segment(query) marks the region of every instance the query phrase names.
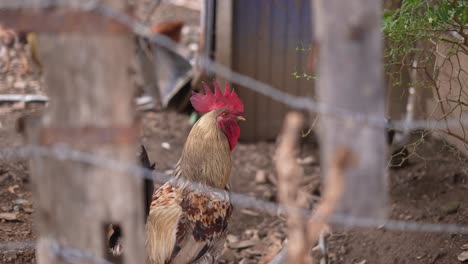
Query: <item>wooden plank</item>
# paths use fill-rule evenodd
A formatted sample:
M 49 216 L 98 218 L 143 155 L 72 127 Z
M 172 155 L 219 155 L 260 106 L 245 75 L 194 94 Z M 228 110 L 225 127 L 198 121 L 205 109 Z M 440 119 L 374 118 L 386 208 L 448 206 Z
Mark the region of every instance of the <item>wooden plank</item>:
M 256 6 L 254 1 L 244 0 L 240 0 L 235 2 L 235 19 L 234 26 L 235 34 L 234 41 L 235 45 L 234 50 L 234 58 L 235 62 L 234 70 L 247 75 L 256 79 L 256 72 L 257 54 L 256 43 L 258 31 L 258 25 L 254 24 L 257 13 Z M 257 94 L 250 90 L 244 87 L 239 87 L 237 90 L 245 106 L 245 115 L 247 122 L 240 123 L 241 129 L 241 140 L 252 141 L 257 139 L 256 128 L 257 119 L 255 105 L 257 101 Z
M 367 116 L 383 121 L 385 116 L 385 91 L 383 83 L 383 47 L 380 23 L 382 9 L 380 1 L 372 0 L 315 0 L 313 8 L 317 39 L 320 46 L 320 51 L 318 69 L 318 91 L 321 102 L 333 109 L 341 109 L 348 113 L 354 113 Z M 385 217 L 388 199 L 386 174 L 387 154 L 387 147 L 384 128 L 354 121 L 349 118 L 336 118 L 324 115 L 321 119 L 321 152 L 325 176 L 329 169 L 327 165 L 331 164 L 334 153 L 341 146 L 351 150 L 356 163 L 353 167 L 346 172 L 346 189 L 338 213 L 359 217 Z
M 284 91 L 287 89 L 285 87 L 286 81 L 287 69 L 285 64 L 286 60 L 287 38 L 286 40 L 287 32 L 287 21 L 288 17 L 287 4 L 287 0 L 274 0 L 272 4 L 271 27 L 272 36 L 271 47 L 271 66 L 270 66 L 272 85 Z M 269 119 L 271 123 L 269 132 L 267 132 L 268 138 L 276 136 L 281 127 L 283 118 L 286 113 L 286 109 L 285 105 L 279 103 L 270 104 L 269 114 L 270 118 Z
M 216 11 L 215 42 L 215 56 L 216 60 L 225 66 L 232 68 L 233 64 L 233 32 L 234 28 L 233 24 L 234 6 L 233 0 L 225 0 L 221 1 L 216 1 Z
M 144 249 L 142 183 L 142 179 L 120 172 L 66 160 L 59 160 L 47 158 L 34 158 L 31 163 L 31 176 L 33 180 L 39 241 L 37 253 L 39 263 L 69 263 L 52 254 L 46 243 L 47 239 L 53 239 L 66 246 L 79 249 L 100 257 L 108 257 L 106 239 L 106 223 L 119 224 L 123 231 L 124 255 L 121 263 L 144 263 L 145 258 Z M 54 34 L 38 36 L 38 47 L 45 70 L 45 81 L 50 101 L 42 126 L 48 128 L 56 128 L 60 130 L 79 129 L 86 127 L 97 128 L 101 130 L 117 127 L 135 127 L 132 106 L 133 87 L 128 71 L 133 54 L 133 37 L 129 35 L 110 35 Z M 80 142 L 73 140 L 67 143 L 67 138 L 57 137 L 70 147 L 104 157 L 108 157 L 127 163 L 134 161 L 136 156 L 136 138 L 124 144 L 99 144 L 87 142 L 85 138 Z M 109 0 L 105 3 L 121 10 L 126 6 L 122 0 Z M 38 133 L 29 137 L 32 142 L 38 144 Z M 85 259 L 76 263 L 87 263 L 92 262 Z
M 254 1 L 257 5 L 258 14 L 256 17 L 256 23 L 259 27 L 256 46 L 257 54 L 257 79 L 262 82 L 271 83 L 271 73 L 270 69 L 271 59 L 270 49 L 271 43 L 271 35 L 272 33 L 270 29 L 271 9 L 271 1 L 267 0 L 260 0 L 258 1 Z M 256 110 L 256 138 L 262 140 L 272 139 L 271 136 L 272 132 L 271 125 L 271 120 L 269 110 L 270 105 L 274 103 L 271 99 L 265 96 L 258 96 L 255 104 Z
M 292 76 L 292 73 L 296 71 L 301 68 L 300 61 L 299 56 L 297 55 L 302 52 L 296 50 L 300 43 L 301 15 L 300 4 L 298 7 L 298 1 L 287 1 L 287 11 L 288 15 L 287 24 L 287 35 L 285 36 L 287 41 L 286 46 L 286 54 L 285 52 L 286 60 L 285 83 L 284 87 L 288 93 L 298 95 L 300 91 L 299 90 L 299 80 Z
M 301 19 L 300 26 L 300 33 L 299 40 L 301 44 L 304 48 L 309 48 L 312 42 L 312 30 L 313 30 L 311 22 L 311 7 L 310 9 L 311 2 L 306 0 L 297 0 L 297 5 L 300 5 L 300 10 L 299 15 Z M 315 94 L 315 80 L 308 80 L 304 78 L 299 79 L 299 84 L 298 95 L 314 98 Z M 310 72 L 307 66 L 308 64 L 308 60 L 309 52 L 303 51 L 298 52 L 299 57 L 299 61 L 298 66 L 300 73 L 305 73 L 313 75 L 314 73 Z
M 311 51 L 312 35 L 313 27 L 311 21 L 311 1 L 303 0 L 295 0 L 300 9 L 299 15 L 301 19 L 300 26 L 300 33 L 299 40 L 301 49 L 302 47 L 306 51 L 298 51 L 297 55 L 299 63 L 298 64 L 298 71 L 302 74 L 307 74 L 315 77 L 315 73 L 311 69 L 309 59 Z M 298 90 L 297 95 L 311 98 L 317 100 L 315 88 L 315 80 L 313 79 L 300 78 L 298 81 Z M 311 127 L 315 133 L 318 128 L 316 121 L 317 114 L 311 112 L 306 114 L 307 118 L 306 125 L 307 129 Z M 308 138 L 313 140 L 313 137 L 308 137 Z
M 281 0 L 267 1 L 269 0 L 253 1 L 240 0 L 234 2 L 234 17 L 232 21 L 233 32 L 231 41 L 232 45 L 232 65 L 234 70 L 270 84 L 289 93 L 296 94 L 301 92 L 299 86 L 302 81 L 295 79 L 290 75 L 306 61 L 301 61 L 296 48 L 302 39 L 300 30 L 304 21 L 309 19 L 310 9 L 305 12 L 300 8 L 309 6 L 300 0 L 293 1 Z M 248 122 L 241 125 L 242 130 L 241 139 L 246 140 L 271 140 L 276 138 L 281 127 L 281 122 L 288 108 L 283 104 L 273 101 L 266 96 L 256 94 L 246 89 L 242 89 L 238 92 L 244 100 Z M 227 61 L 229 46 L 217 47 L 217 52 L 222 55 L 217 55 L 218 60 Z M 217 32 L 230 31 L 225 26 L 230 20 L 219 18 L 222 7 L 218 7 L 217 16 L 220 21 L 216 24 L 226 23 L 217 28 Z M 217 42 L 225 43 L 218 38 L 226 38 L 220 34 L 217 38 Z

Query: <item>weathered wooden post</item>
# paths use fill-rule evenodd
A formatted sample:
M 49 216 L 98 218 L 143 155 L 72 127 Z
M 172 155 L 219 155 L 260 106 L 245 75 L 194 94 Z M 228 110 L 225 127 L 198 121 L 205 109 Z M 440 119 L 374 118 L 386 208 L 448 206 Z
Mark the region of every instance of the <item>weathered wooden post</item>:
M 29 19 L 42 18 L 45 25 L 56 25 L 54 32 L 47 28 L 38 37 L 38 49 L 44 68 L 46 89 L 50 102 L 40 126 L 28 132 L 31 142 L 47 146 L 64 144 L 78 150 L 128 163 L 135 161 L 137 149 L 138 128 L 134 122 L 132 100 L 133 88 L 129 76 L 129 70 L 133 49 L 132 36 L 124 26 L 108 18 L 104 18 L 96 14 L 76 10 L 48 9 L 37 13 L 33 12 Z M 35 188 L 35 199 L 38 240 L 37 256 L 39 263 L 69 263 L 51 252 L 48 241 L 53 240 L 64 246 L 75 248 L 96 256 L 111 259 L 106 242 L 107 233 L 106 224 L 119 224 L 122 230 L 124 254 L 119 263 L 145 263 L 144 245 L 142 195 L 142 179 L 125 173 L 66 160 L 59 160 L 48 158 L 35 158 L 31 163 L 31 173 Z M 123 12 L 127 11 L 127 0 L 105 0 L 101 3 Z M 91 263 L 90 259 L 78 259 L 76 263 Z M 56 21 L 63 24 L 47 23 Z M 77 5 L 82 0 L 75 0 Z
M 316 38 L 319 48 L 318 67 L 318 94 L 321 102 L 330 110 L 342 109 L 347 113 L 370 117 L 374 120 L 384 120 L 385 108 L 385 92 L 383 82 L 383 41 L 380 26 L 382 3 L 377 0 L 314 0 L 313 9 Z M 358 122 L 350 118 L 325 115 L 321 117 L 321 147 L 323 164 L 329 164 L 338 145 L 343 145 L 351 150 L 357 164 L 347 171 L 345 177 L 346 189 L 338 213 L 345 214 L 356 217 L 383 217 L 386 211 L 387 199 L 387 183 L 386 178 L 387 148 L 384 128 L 364 122 Z

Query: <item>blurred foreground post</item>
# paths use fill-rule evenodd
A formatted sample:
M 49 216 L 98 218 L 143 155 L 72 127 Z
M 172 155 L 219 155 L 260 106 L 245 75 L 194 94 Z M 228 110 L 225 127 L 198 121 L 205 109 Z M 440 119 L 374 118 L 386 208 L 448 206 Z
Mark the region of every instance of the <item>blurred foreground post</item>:
M 84 152 L 130 163 L 136 159 L 136 144 L 139 133 L 134 121 L 132 101 L 133 89 L 129 74 L 129 67 L 134 49 L 132 36 L 123 26 L 112 20 L 90 13 L 73 10 L 53 10 L 44 10 L 44 19 L 62 12 L 72 12 L 75 19 L 80 18 L 75 24 L 66 22 L 68 16 L 64 16 L 64 27 L 58 32 L 47 32 L 47 28 L 39 35 L 38 42 L 39 53 L 45 69 L 45 84 L 50 102 L 40 126 L 28 131 L 30 142 L 47 146 L 63 144 Z M 143 213 L 141 192 L 142 186 L 142 179 L 123 173 L 66 160 L 57 160 L 46 158 L 36 158 L 31 163 L 31 173 L 35 189 L 35 203 L 37 214 L 38 246 L 37 252 L 38 262 L 42 264 L 69 263 L 66 252 L 52 252 L 49 241 L 55 241 L 66 247 L 71 247 L 100 258 L 106 258 L 114 263 L 144 263 L 145 258 L 144 251 Z M 124 256 L 113 260 L 107 248 L 107 224 L 118 224 L 122 229 Z M 127 11 L 126 0 L 106 0 L 102 3 L 121 11 Z M 81 257 L 80 253 L 73 263 L 95 263 L 95 261 Z
M 387 150 L 384 128 L 370 125 L 365 122 L 359 122 L 341 115 L 348 113 L 383 121 L 385 113 L 385 94 L 383 82 L 383 48 L 380 24 L 382 5 L 381 1 L 373 0 L 315 0 L 313 4 L 314 23 L 319 53 L 317 66 L 318 72 L 318 93 L 320 101 L 328 111 L 345 110 L 335 115 L 322 115 L 320 127 L 322 164 L 330 164 L 338 144 L 347 147 L 353 154 L 357 164 L 345 172 L 345 192 L 338 209 L 337 213 L 357 217 L 385 217 L 387 202 L 387 183 L 386 178 Z M 324 168 L 324 175 L 328 175 L 329 168 Z M 325 179 L 326 185 L 329 179 Z

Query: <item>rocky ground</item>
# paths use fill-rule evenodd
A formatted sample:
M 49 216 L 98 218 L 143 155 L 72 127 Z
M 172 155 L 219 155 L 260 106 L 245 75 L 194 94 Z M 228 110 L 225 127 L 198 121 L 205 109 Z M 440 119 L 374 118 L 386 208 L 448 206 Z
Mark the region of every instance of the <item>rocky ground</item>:
M 390 219 L 430 223 L 468 224 L 468 186 L 467 161 L 450 146 L 428 136 L 421 140 L 421 135 L 415 135 L 415 150 L 410 157 L 408 166 L 390 171 Z M 389 264 L 398 263 L 458 263 L 457 257 L 468 242 L 468 236 L 451 233 L 439 233 L 392 231 L 382 228 L 346 228 L 334 225 L 327 239 L 329 263 L 350 263 L 354 264 L 375 263 Z M 13 160 L 0 157 L 0 263 L 35 263 L 34 249 L 9 250 L 1 249 L 1 242 L 32 241 L 36 239 L 34 224 L 35 207 L 32 195 L 27 160 L 19 159 Z M 263 214 L 254 210 L 238 208 L 234 212 L 225 251 L 221 263 L 267 263 L 280 249 L 285 241 L 287 231 L 283 219 Z M 276 174 L 273 162 L 274 142 L 241 143 L 233 153 L 234 167 L 232 177 L 233 191 L 272 202 L 277 202 Z M 147 147 L 151 159 L 155 161 L 157 169 L 168 172 L 174 168 L 190 128 L 188 115 L 166 112 L 144 112 L 143 117 L 143 131 L 140 142 Z M 22 66 L 17 49 L 9 50 L 12 60 L 10 71 L 0 71 L 0 94 L 44 94 L 40 73 L 33 67 L 30 73 L 21 76 Z M 46 106 L 20 103 L 0 103 L 0 148 L 23 145 L 23 139 L 15 128 L 17 119 L 27 113 L 43 111 Z M 318 146 L 311 138 L 301 148 L 298 161 L 304 169 L 305 175 L 301 190 L 311 202 L 320 198 L 320 170 L 318 156 Z M 4 61 L 0 57 L 0 66 L 3 70 Z M 316 249 L 313 255 L 319 257 Z

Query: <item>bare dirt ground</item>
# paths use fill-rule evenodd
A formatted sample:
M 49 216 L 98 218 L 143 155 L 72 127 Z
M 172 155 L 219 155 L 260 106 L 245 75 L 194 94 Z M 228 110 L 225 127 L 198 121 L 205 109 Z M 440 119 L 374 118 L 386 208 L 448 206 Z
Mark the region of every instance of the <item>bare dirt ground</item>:
M 412 155 L 410 167 L 390 171 L 391 188 L 391 218 L 396 219 L 423 222 L 468 224 L 468 208 L 464 205 L 468 204 L 466 167 L 458 155 L 449 147 L 434 139 L 427 139 L 417 150 L 422 159 Z M 419 233 L 360 228 L 345 230 L 337 226 L 328 238 L 330 263 L 457 263 L 457 256 L 461 251 L 460 247 L 468 241 L 468 237 L 449 233 Z M 231 222 L 230 233 L 223 259 L 223 263 L 260 263 L 278 251 L 286 236 L 284 222 L 276 217 L 267 216 L 255 211 L 236 208 Z M 0 242 L 30 240 L 35 238 L 34 223 L 34 201 L 31 197 L 31 187 L 29 183 L 29 174 L 26 161 L 0 160 L 0 213 L 14 215 L 14 220 L 0 220 Z M 249 144 L 241 143 L 233 153 L 234 167 L 232 178 L 233 191 L 242 193 L 269 201 L 276 201 L 275 173 L 272 160 L 275 143 L 261 143 Z M 172 113 L 158 113 L 146 112 L 143 119 L 144 126 L 141 141 L 147 148 L 151 159 L 155 161 L 158 169 L 164 171 L 170 171 L 178 159 L 186 136 L 190 128 L 188 116 Z M 304 181 L 304 189 L 316 195 L 320 195 L 319 176 L 320 170 L 317 162 L 317 149 L 307 143 L 302 148 L 300 156 L 307 175 Z M 15 120 L 30 109 L 21 109 L 0 115 L 0 144 L 2 148 L 21 144 L 22 139 L 15 130 Z M 0 263 L 34 263 L 34 250 L 22 250 L 20 251 L 0 251 Z
M 468 178 L 466 160 L 451 147 L 435 139 L 429 137 L 421 141 L 410 159 L 410 165 L 401 169 L 390 171 L 390 202 L 389 209 L 391 219 L 436 223 L 468 224 Z M 468 242 L 468 236 L 448 233 L 419 233 L 387 230 L 383 228 L 360 228 L 344 229 L 338 226 L 332 228 L 332 234 L 327 238 L 329 249 L 328 254 L 330 263 L 349 263 L 353 264 L 376 263 L 388 264 L 419 263 L 459 263 L 456 256 L 462 251 L 461 247 Z M 251 210 L 236 208 L 231 221 L 230 232 L 221 263 L 264 263 L 278 252 L 285 240 L 287 231 L 283 220 Z M 34 201 L 32 197 L 27 160 L 13 160 L 0 158 L 0 242 L 28 241 L 36 239 L 34 224 Z M 276 202 L 276 173 L 273 165 L 273 154 L 275 147 L 274 142 L 245 143 L 241 142 L 233 153 L 234 167 L 232 177 L 233 191 L 266 200 Z M 177 161 L 190 128 L 188 116 L 174 113 L 163 113 L 145 112 L 143 116 L 141 142 L 148 149 L 151 160 L 155 161 L 158 170 L 170 172 Z M 21 135 L 15 130 L 16 120 L 26 113 L 43 110 L 43 106 L 18 104 L 0 104 L 0 148 L 4 148 L 21 145 L 23 141 Z M 0 72 L 0 94 L 9 93 L 28 93 L 39 94 L 43 91 L 39 75 L 35 71 L 25 76 L 20 76 L 21 66 L 17 59 L 11 70 L 6 73 Z M 311 195 L 307 197 L 312 201 L 320 197 L 320 172 L 317 146 L 313 139 L 304 143 L 299 154 L 300 162 L 304 168 L 306 176 L 303 183 L 303 190 Z M 0 263 L 36 263 L 34 249 L 18 250 L 0 250 Z

